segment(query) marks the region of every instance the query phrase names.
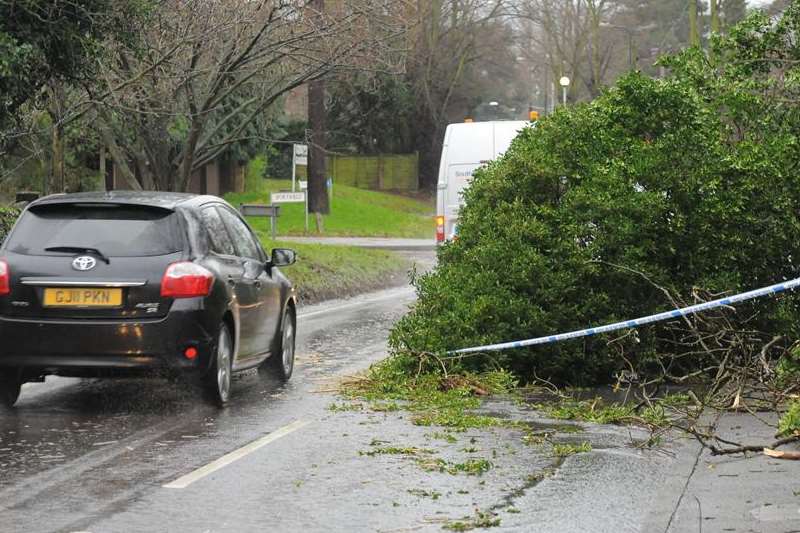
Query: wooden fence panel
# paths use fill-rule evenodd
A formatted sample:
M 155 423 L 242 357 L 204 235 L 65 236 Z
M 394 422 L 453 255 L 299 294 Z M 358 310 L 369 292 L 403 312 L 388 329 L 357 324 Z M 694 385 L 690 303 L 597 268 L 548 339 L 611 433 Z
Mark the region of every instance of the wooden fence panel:
M 418 153 L 397 155 L 393 154 L 370 156 L 329 156 L 328 169 L 335 183 L 367 189 L 380 190 L 417 191 L 419 186 L 418 163 Z

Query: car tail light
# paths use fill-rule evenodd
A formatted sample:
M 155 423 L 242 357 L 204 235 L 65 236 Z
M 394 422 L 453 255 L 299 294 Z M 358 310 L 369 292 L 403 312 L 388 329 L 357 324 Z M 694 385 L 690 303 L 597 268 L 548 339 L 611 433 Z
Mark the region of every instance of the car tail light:
M 10 294 L 10 270 L 6 261 L 0 260 L 0 296 L 6 295 Z
M 444 242 L 445 238 L 445 216 L 437 216 L 435 220 L 436 220 L 436 242 Z
M 162 279 L 161 288 L 161 297 L 185 298 L 205 296 L 209 295 L 213 284 L 214 278 L 213 274 L 203 267 L 191 262 L 179 262 L 169 265 Z

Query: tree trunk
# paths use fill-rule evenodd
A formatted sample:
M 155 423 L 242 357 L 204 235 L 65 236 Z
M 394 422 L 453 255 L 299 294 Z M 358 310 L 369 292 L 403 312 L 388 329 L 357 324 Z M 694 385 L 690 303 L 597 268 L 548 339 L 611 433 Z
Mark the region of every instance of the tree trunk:
M 710 24 L 712 33 L 720 33 L 719 5 L 718 4 L 719 0 L 710 0 Z
M 66 192 L 65 173 L 65 157 L 64 150 L 63 127 L 57 122 L 53 125 L 52 132 L 51 176 L 50 182 L 53 188 L 59 192 Z
M 698 17 L 697 0 L 688 0 L 689 20 L 689 46 L 700 46 L 700 38 L 698 28 Z
M 309 212 L 317 214 L 318 230 L 322 231 L 321 215 L 329 214 L 330 210 L 326 182 L 327 178 L 326 159 L 326 135 L 325 84 L 323 80 L 317 79 L 309 83 L 308 102 L 308 117 L 311 134 L 309 150 L 308 173 L 308 204 Z M 321 19 L 324 8 L 324 0 L 313 0 L 310 7 L 316 11 L 317 16 Z
M 308 101 L 308 114 L 311 133 L 309 150 L 308 179 L 309 211 L 323 215 L 330 213 L 326 182 L 327 174 L 326 155 L 325 108 L 325 85 L 323 80 L 315 80 L 310 83 Z

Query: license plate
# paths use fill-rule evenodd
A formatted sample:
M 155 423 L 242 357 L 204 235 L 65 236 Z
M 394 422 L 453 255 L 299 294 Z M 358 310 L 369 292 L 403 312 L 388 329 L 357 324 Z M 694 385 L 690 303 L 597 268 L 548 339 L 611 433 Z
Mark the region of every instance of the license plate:
M 44 291 L 44 307 L 120 307 L 122 304 L 122 289 L 116 288 L 107 289 L 89 288 L 46 288 Z

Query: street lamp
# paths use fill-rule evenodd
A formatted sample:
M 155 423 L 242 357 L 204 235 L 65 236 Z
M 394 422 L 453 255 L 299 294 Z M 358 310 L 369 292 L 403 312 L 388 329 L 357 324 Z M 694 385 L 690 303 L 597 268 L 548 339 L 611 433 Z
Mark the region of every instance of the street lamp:
M 626 33 L 628 38 L 628 56 L 629 70 L 634 70 L 633 50 L 634 44 L 634 33 L 638 33 L 656 28 L 657 24 L 653 23 L 638 27 L 630 28 L 623 26 L 604 22 L 599 25 L 602 27 L 614 29 L 622 31 Z
M 559 81 L 560 86 L 561 85 L 562 89 L 563 101 L 563 105 L 566 106 L 567 100 L 567 89 L 570 84 L 570 79 L 566 76 L 562 76 Z

